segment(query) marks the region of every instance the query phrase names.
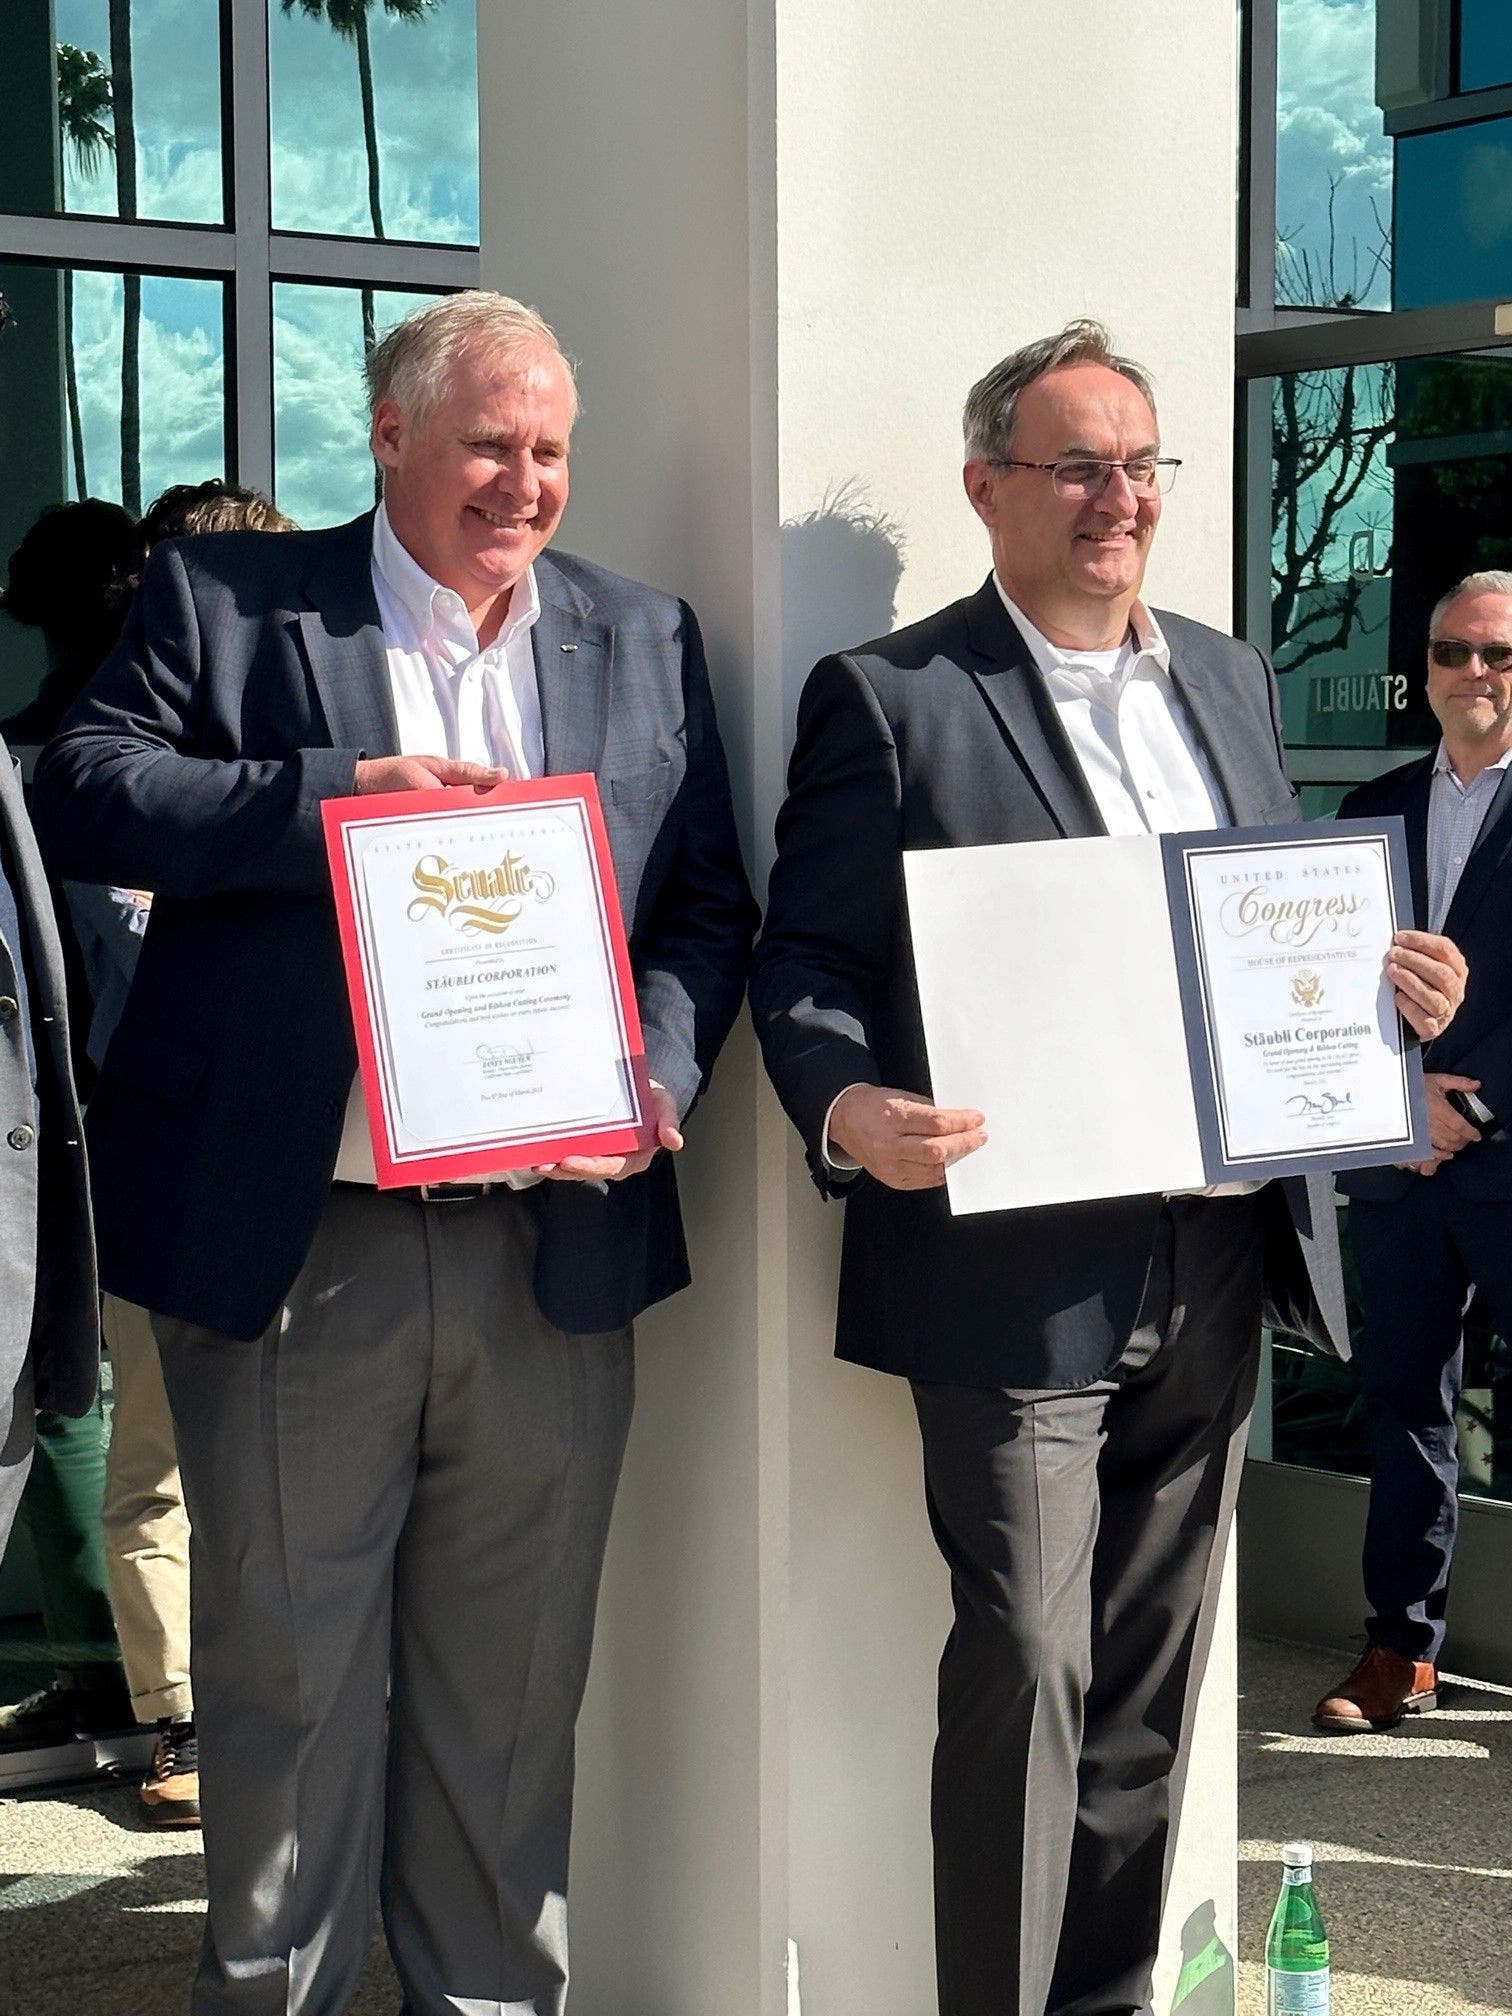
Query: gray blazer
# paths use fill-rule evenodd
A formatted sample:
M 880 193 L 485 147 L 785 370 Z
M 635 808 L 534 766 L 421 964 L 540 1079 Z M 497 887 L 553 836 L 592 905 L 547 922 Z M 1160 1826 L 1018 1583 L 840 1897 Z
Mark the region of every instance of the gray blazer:
M 99 1363 L 98 1301 L 83 1132 L 71 1068 L 63 957 L 46 879 L 23 801 L 19 776 L 4 742 L 0 739 L 0 819 L 25 941 L 21 950 L 32 1018 L 38 1080 L 35 1140 L 17 1131 L 17 1120 L 33 1110 L 24 1045 L 13 1041 L 0 1044 L 0 1394 L 12 1393 L 30 1352 L 37 1407 L 77 1416 L 88 1410 L 97 1391 Z
M 807 1146 L 815 1179 L 828 1195 L 819 1134 L 832 1099 L 855 1081 L 928 1091 L 930 1082 L 902 895 L 901 850 L 1090 836 L 1105 830 L 1026 646 L 990 579 L 977 593 L 898 633 L 819 663 L 805 687 L 751 1000 L 768 1072 Z M 1157 1196 L 952 1218 L 943 1189 L 896 1192 L 863 1175 L 848 1187 L 838 1317 L 839 1355 L 923 1381 L 1038 1388 L 1076 1385 L 1103 1375 L 1122 1350 L 1140 1302 L 1161 1202 Z M 1237 826 L 1294 820 L 1272 675 L 1260 653 L 1190 620 L 1158 612 L 1172 651 L 1172 676 Z M 1348 1346 L 1331 1187 L 1325 1179 L 1287 1179 L 1266 1189 L 1268 1309 L 1276 1323 L 1347 1355 Z

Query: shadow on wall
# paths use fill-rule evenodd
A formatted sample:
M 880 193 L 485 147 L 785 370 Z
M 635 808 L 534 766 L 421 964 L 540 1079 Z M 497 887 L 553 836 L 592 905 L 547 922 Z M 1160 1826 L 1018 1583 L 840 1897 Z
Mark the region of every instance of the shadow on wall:
M 783 681 L 786 725 L 790 737 L 802 684 L 814 663 L 829 652 L 856 647 L 891 631 L 896 619 L 896 593 L 904 566 L 905 544 L 901 528 L 890 517 L 872 507 L 860 482 L 851 478 L 826 494 L 816 510 L 783 523 L 781 530 L 783 614 Z

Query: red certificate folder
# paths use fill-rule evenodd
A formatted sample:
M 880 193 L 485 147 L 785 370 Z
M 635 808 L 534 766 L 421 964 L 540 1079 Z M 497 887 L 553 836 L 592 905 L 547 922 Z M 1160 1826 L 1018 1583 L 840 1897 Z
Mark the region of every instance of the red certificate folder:
M 378 1185 L 383 1188 L 473 1180 L 582 1155 L 625 1155 L 655 1144 L 656 1130 L 631 966 L 596 780 L 583 773 L 501 785 L 486 793 L 452 788 L 327 800 L 322 815 Z

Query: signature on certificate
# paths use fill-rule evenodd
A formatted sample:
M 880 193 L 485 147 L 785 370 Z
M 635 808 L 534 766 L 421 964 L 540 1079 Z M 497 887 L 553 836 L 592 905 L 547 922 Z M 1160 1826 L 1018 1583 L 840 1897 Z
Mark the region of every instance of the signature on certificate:
M 1352 1094 L 1347 1092 L 1341 1095 L 1325 1089 L 1314 1097 L 1306 1093 L 1295 1093 L 1287 1102 L 1287 1113 L 1294 1117 L 1314 1115 L 1327 1116 L 1352 1107 Z

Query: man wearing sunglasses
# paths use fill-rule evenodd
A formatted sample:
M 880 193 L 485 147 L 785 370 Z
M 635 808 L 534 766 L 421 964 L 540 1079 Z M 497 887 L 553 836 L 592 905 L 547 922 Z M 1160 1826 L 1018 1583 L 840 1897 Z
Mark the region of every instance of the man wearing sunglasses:
M 1365 1320 L 1358 1358 L 1371 1418 L 1371 1494 L 1363 1554 L 1364 1589 L 1371 1608 L 1364 1656 L 1314 1712 L 1319 1727 L 1344 1733 L 1389 1727 L 1404 1715 L 1434 1706 L 1458 1508 L 1456 1414 L 1462 1370 L 1462 1317 L 1471 1293 L 1502 1336 L 1512 1332 L 1512 780 L 1512 571 L 1471 574 L 1438 603 L 1429 625 L 1427 697 L 1443 736 L 1435 752 L 1357 789 L 1342 803 L 1341 816 L 1404 817 L 1417 915 L 1462 946 L 1470 966 L 1464 1004 L 1456 1020 L 1424 1051 L 1433 1157 L 1415 1169 L 1359 1171 L 1344 1175 Z
M 1343 1304 L 1330 1187 L 1300 1179 L 1198 1197 L 1138 1197 L 953 1219 L 942 1187 L 946 1165 L 980 1147 L 995 1116 L 933 1105 L 901 896 L 900 850 L 1293 821 L 1273 678 L 1257 650 L 1141 601 L 1144 569 L 1175 463 L 1162 449 L 1149 376 L 1088 321 L 1007 357 L 973 388 L 966 405 L 965 491 L 991 539 L 992 571 L 977 592 L 898 634 L 822 660 L 805 687 L 751 1002 L 769 1070 L 825 1193 L 848 1197 L 837 1326 L 840 1356 L 909 1378 L 920 1426 L 929 1517 L 951 1575 L 956 1620 L 941 1662 L 932 1806 L 939 2006 L 943 2016 L 1125 2016 L 1147 2010 L 1171 1837 L 1255 1380 L 1263 1306 L 1343 1349 Z M 1393 947 L 1389 970 L 1405 1013 L 1426 1034 L 1445 1026 L 1461 990 L 1461 961 L 1443 941 L 1413 934 Z M 1026 947 L 1023 982 L 1054 1012 L 1055 978 Z

